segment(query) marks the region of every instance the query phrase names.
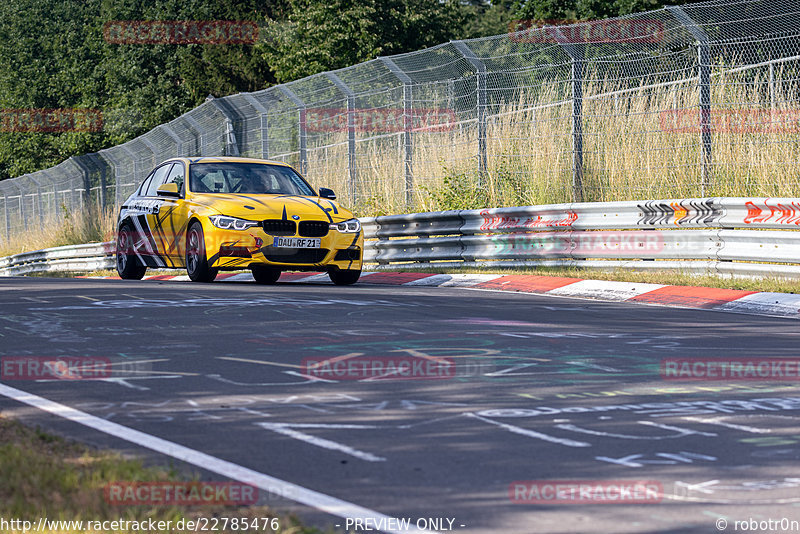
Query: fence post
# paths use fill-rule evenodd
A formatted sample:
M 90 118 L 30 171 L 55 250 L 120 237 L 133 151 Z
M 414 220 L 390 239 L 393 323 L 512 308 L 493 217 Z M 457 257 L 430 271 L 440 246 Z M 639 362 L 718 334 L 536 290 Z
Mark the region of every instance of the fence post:
M 84 212 L 84 206 L 89 205 L 91 208 L 91 203 L 89 198 L 90 184 L 90 171 L 86 165 L 81 160 L 82 156 L 71 156 L 70 158 L 83 174 L 83 184 L 84 188 L 83 193 L 79 195 L 81 206 L 80 210 Z
M 235 117 L 233 112 L 225 101 L 209 95 L 204 102 L 209 103 L 222 114 L 225 119 L 225 156 L 240 156 L 240 150 L 235 133 L 234 124 Z
M 156 160 L 156 156 L 158 149 L 155 144 L 150 141 L 144 136 L 141 136 L 133 140 L 136 141 L 141 141 L 150 152 L 151 154 L 150 159 L 151 163 L 150 167 L 151 169 L 162 162 Z
M 477 81 L 476 79 L 478 123 L 479 165 L 479 172 L 480 178 L 479 187 L 482 187 L 487 170 L 487 123 L 486 119 L 487 113 L 487 90 L 486 81 L 487 71 L 485 65 L 463 41 L 452 41 L 453 45 L 476 70 Z
M 300 170 L 301 174 L 305 175 L 308 171 L 307 145 L 306 107 L 304 102 L 288 87 L 284 85 L 279 85 L 278 88 L 282 92 L 294 103 L 298 110 L 298 140 L 299 148 Z
M 23 193 L 21 188 L 16 184 L 14 180 L 9 180 L 8 183 L 16 188 L 19 194 L 18 199 L 18 204 L 19 208 L 20 218 L 23 224 L 24 230 L 26 233 L 28 230 L 27 218 L 25 217 L 24 202 Z
M 182 155 L 183 149 L 183 142 L 182 140 L 173 129 L 166 124 L 163 124 L 159 127 L 172 139 L 176 146 L 176 152 L 175 156 L 178 157 Z
M 98 198 L 101 211 L 106 209 L 106 194 L 105 190 L 106 186 L 106 170 L 105 165 L 98 161 L 98 153 L 90 153 L 83 156 L 79 156 L 80 162 L 88 171 L 90 173 L 92 169 L 98 173 L 99 180 L 98 189 Z M 87 184 L 87 195 L 90 199 L 90 180 Z
M 203 142 L 204 130 L 202 126 L 198 122 L 198 121 L 191 116 L 191 111 L 186 113 L 178 118 L 185 120 L 189 124 L 189 128 L 194 131 L 197 144 L 197 156 L 204 156 L 203 151 Z
M 584 73 L 584 61 L 573 56 L 572 61 L 572 128 L 573 150 L 573 202 L 583 202 L 583 180 L 584 172 L 583 149 L 583 114 L 582 110 L 583 98 L 582 86 Z
M 455 82 L 452 78 L 447 81 L 447 93 L 448 109 L 453 110 L 455 109 Z
M 576 44 L 568 39 L 558 27 L 546 27 L 571 59 L 571 83 L 572 117 L 571 126 L 572 148 L 572 178 L 573 202 L 580 202 L 584 201 L 583 180 L 584 176 L 583 139 L 583 81 L 585 74 L 585 46 L 581 44 Z
M 241 93 L 244 98 L 255 108 L 259 115 L 260 125 L 261 151 L 261 159 L 269 159 L 269 149 L 268 126 L 268 109 L 260 103 L 251 93 Z
M 38 180 L 33 177 L 33 175 L 29 175 L 30 180 L 33 181 L 36 186 L 37 196 L 37 209 L 39 221 L 39 227 L 41 231 L 43 228 L 43 219 L 42 206 L 41 189 L 41 185 Z
M 120 180 L 121 166 L 117 158 L 110 152 L 109 148 L 98 153 L 99 156 L 109 162 L 114 171 L 114 185 L 115 189 L 114 200 L 114 210 L 116 211 L 121 204 L 120 198 Z
M 84 193 L 81 197 L 82 199 L 82 208 L 84 205 L 88 206 L 90 211 L 93 205 L 90 198 L 91 182 L 91 171 L 87 163 L 83 161 L 83 156 L 73 156 L 69 159 L 72 159 L 76 165 L 83 173 Z
M 98 161 L 98 154 L 96 153 L 91 154 L 93 163 L 100 173 L 100 184 L 99 186 L 101 210 L 105 211 L 107 207 L 107 199 L 106 190 L 107 186 L 106 181 L 106 167 L 103 163 Z
M 775 66 L 773 62 L 769 62 L 769 86 L 770 106 L 771 110 L 775 110 L 776 100 L 775 74 Z
M 681 6 L 669 6 L 665 8 L 691 33 L 696 42 L 698 59 L 699 81 L 699 103 L 701 114 L 702 153 L 701 160 L 701 196 L 705 196 L 713 178 L 712 169 L 711 110 L 711 98 L 710 94 L 711 80 L 710 48 L 708 35 L 691 18 Z
M 48 174 L 51 178 L 53 186 L 54 202 L 54 213 L 57 218 L 58 214 L 59 207 L 58 200 L 58 188 L 56 180 L 52 178 L 52 176 Z
M 3 194 L 4 206 L 5 232 L 6 242 L 8 243 L 10 240 L 10 232 L 9 228 L 10 226 L 10 222 L 8 208 L 8 199 L 6 194 L 4 190 Z
M 142 179 L 143 180 L 146 175 L 140 177 L 140 171 L 138 167 L 136 154 L 129 148 L 124 144 L 119 146 L 122 150 L 126 152 L 131 159 L 133 164 L 133 185 L 135 189 Z M 124 200 L 119 196 L 120 204 Z M 117 190 L 119 195 L 119 181 Z
M 400 69 L 392 59 L 384 57 L 378 58 L 403 84 L 403 98 L 404 162 L 405 188 L 405 197 L 406 207 L 410 209 L 413 203 L 413 141 L 412 137 L 413 115 L 413 102 L 412 97 L 413 81 L 405 72 Z
M 357 170 L 356 166 L 355 119 L 355 94 L 334 72 L 328 72 L 325 75 L 336 87 L 346 95 L 347 105 L 348 150 L 348 163 L 349 177 L 350 199 L 352 204 L 355 205 L 357 194 Z
M 45 190 L 49 189 L 49 186 L 53 185 L 54 199 L 51 207 L 50 201 L 45 201 L 45 209 L 55 217 L 57 214 L 57 203 L 55 189 L 55 182 L 48 169 L 44 169 L 39 172 L 43 175 L 46 180 L 46 184 L 42 186 Z M 45 192 L 43 195 L 44 196 L 50 193 Z

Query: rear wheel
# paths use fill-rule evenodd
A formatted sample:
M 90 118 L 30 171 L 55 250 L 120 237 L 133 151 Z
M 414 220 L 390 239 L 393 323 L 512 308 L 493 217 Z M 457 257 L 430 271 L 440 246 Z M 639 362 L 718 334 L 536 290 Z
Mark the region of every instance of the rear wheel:
M 186 265 L 187 273 L 191 280 L 195 282 L 212 282 L 218 273 L 218 269 L 213 269 L 209 267 L 206 254 L 204 237 L 202 227 L 199 222 L 195 222 L 190 226 L 187 237 L 186 258 Z
M 331 280 L 334 284 L 339 285 L 350 285 L 356 283 L 359 278 L 361 274 L 361 270 L 335 270 L 328 273 Z
M 131 280 L 138 280 L 142 279 L 148 267 L 144 266 L 134 252 L 135 234 L 130 224 L 125 224 L 120 229 L 117 236 L 116 245 L 116 266 L 118 274 L 122 279 Z
M 257 265 L 251 267 L 252 274 L 256 282 L 260 284 L 275 284 L 281 275 L 281 270 L 275 267 L 264 265 Z

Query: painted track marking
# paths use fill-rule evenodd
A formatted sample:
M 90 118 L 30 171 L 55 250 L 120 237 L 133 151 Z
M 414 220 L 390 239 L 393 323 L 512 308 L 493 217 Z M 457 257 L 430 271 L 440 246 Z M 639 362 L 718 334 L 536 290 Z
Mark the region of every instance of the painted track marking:
M 0 395 L 85 426 L 182 461 L 237 481 L 255 486 L 265 491 L 277 494 L 324 512 L 346 519 L 365 519 L 370 518 L 372 522 L 384 520 L 389 524 L 390 517 L 352 503 L 338 499 L 207 454 L 100 418 L 36 395 L 0 384 Z M 402 533 L 428 533 L 432 531 L 410 527 Z M 384 532 L 395 533 L 401 531 L 385 530 Z

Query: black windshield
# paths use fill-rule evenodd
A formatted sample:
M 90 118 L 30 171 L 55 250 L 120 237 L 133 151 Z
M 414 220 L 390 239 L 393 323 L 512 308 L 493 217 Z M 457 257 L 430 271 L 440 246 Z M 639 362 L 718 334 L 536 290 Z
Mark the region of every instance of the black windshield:
M 275 165 L 255 163 L 221 162 L 223 163 L 199 163 L 190 165 L 190 188 L 193 193 L 273 194 L 316 196 L 312 188 L 290 167 Z

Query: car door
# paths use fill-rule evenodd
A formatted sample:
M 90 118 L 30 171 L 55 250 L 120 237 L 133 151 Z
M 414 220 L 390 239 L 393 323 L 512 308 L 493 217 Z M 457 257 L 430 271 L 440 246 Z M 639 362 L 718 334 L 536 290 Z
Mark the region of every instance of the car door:
M 151 244 L 153 249 L 151 252 L 156 266 L 173 267 L 173 262 L 167 252 L 170 247 L 171 240 L 168 231 L 164 226 L 161 212 L 166 202 L 164 197 L 157 195 L 157 188 L 166 181 L 174 162 L 168 162 L 155 169 L 149 181 L 143 185 L 141 195 L 143 199 L 139 202 L 144 208 L 142 217 L 146 220 L 141 229 Z
M 174 267 L 183 267 L 185 263 L 185 250 L 189 208 L 185 201 L 186 185 L 186 170 L 183 162 L 175 162 L 163 183 L 175 183 L 178 187 L 179 197 L 161 196 L 162 204 L 158 213 L 159 224 L 164 234 L 165 254 Z

